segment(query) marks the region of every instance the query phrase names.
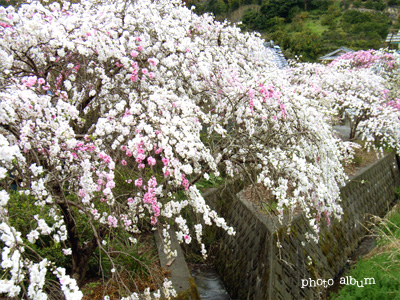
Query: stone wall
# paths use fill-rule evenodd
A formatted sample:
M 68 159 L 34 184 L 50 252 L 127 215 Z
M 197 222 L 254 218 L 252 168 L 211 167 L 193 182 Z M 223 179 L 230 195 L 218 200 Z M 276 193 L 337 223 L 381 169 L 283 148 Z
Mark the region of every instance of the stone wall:
M 225 203 L 218 210 L 236 230 L 237 234 L 233 237 L 221 233 L 219 248 L 216 258 L 215 264 L 228 291 L 233 299 L 318 299 L 318 294 L 324 291 L 315 287 L 311 288 L 301 288 L 301 279 L 324 279 L 335 278 L 345 265 L 347 259 L 356 248 L 366 232 L 364 225 L 369 215 L 383 215 L 395 198 L 394 190 L 400 183 L 400 175 L 397 160 L 394 154 L 389 154 L 364 170 L 356 176 L 352 178 L 342 190 L 342 203 L 344 214 L 341 221 L 333 220 L 330 226 L 321 228 L 319 243 L 308 242 L 305 237 L 305 233 L 310 231 L 307 220 L 301 214 L 296 216 L 289 227 L 279 224 L 275 218 L 259 211 L 247 199 L 243 192 L 236 193 L 236 185 L 232 190 L 226 189 L 222 191 L 214 188 L 208 192 L 206 198 L 211 203 Z M 281 246 L 277 246 L 278 239 Z

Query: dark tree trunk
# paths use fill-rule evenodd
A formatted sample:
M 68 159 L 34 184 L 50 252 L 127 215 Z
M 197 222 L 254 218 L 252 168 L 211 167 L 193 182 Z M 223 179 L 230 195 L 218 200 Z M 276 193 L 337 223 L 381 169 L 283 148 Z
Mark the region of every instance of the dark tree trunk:
M 83 283 L 89 266 L 89 262 L 91 255 L 93 252 L 89 254 L 87 251 L 83 251 L 79 252 L 75 250 L 75 252 L 73 249 L 72 254 L 72 266 L 71 277 L 75 279 L 79 287 L 81 287 Z
M 98 246 L 98 239 L 102 240 L 107 233 L 108 229 L 105 225 L 101 225 L 96 228 L 96 232 L 93 232 L 93 236 L 91 239 L 84 241 L 80 241 L 79 235 L 76 226 L 75 219 L 66 203 L 59 203 L 59 206 L 62 212 L 64 219 L 65 224 L 67 228 L 68 236 L 68 241 L 70 242 L 72 253 L 72 266 L 71 277 L 77 281 L 78 286 L 81 286 L 83 284 L 89 265 L 89 261 L 94 252 Z

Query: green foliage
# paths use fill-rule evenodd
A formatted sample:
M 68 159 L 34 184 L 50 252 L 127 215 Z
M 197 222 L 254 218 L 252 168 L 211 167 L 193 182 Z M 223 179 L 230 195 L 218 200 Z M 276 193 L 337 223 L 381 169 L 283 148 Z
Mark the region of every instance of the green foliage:
M 316 22 L 312 22 L 311 20 L 307 22 L 306 21 L 305 26 L 308 28 L 314 33 L 315 33 L 318 35 L 319 39 L 320 37 L 324 32 L 328 31 L 328 27 L 325 25 L 320 24 L 322 23 Z M 333 24 L 331 23 L 328 25 L 330 26 Z
M 290 1 L 282 0 L 265 0 L 261 1 L 251 0 L 224 0 L 224 5 L 217 6 L 218 0 L 199 1 L 191 0 L 196 2 L 203 8 L 203 12 L 208 10 L 215 13 L 219 10 L 227 12 L 222 14 L 225 19 L 233 11 L 249 4 L 259 4 L 259 10 L 254 6 L 243 12 L 241 29 L 261 32 L 266 39 L 273 39 L 283 50 L 287 58 L 292 58 L 296 55 L 302 55 L 303 60 L 314 61 L 320 56 L 335 50 L 343 45 L 356 50 L 378 49 L 384 46 L 384 41 L 392 25 L 392 20 L 382 12 L 388 5 L 400 5 L 400 0 L 328 0 L 294 0 Z M 313 33 L 312 38 L 308 38 L 304 41 L 300 39 L 308 32 Z M 352 9 L 357 8 L 370 8 L 372 11 L 365 12 Z M 400 22 L 396 26 L 400 28 Z
M 381 0 L 368 0 L 365 4 L 364 8 L 379 10 L 377 11 L 382 11 L 386 8 L 386 4 Z
M 49 206 L 40 206 L 36 205 L 36 201 L 32 196 L 20 195 L 17 193 L 12 193 L 7 208 L 10 219 L 10 225 L 17 229 L 21 233 L 23 238 L 38 226 L 37 221 L 31 216 L 39 216 L 45 220 L 50 227 L 55 223 L 54 219 L 49 216 Z M 71 256 L 65 256 L 62 252 L 62 248 L 69 248 L 64 242 L 58 243 L 52 238 L 52 235 L 40 235 L 38 240 L 34 243 L 29 245 L 30 248 L 26 248 L 26 255 L 30 256 L 34 260 L 40 261 L 39 255 L 40 257 L 44 257 L 55 263 L 59 266 L 64 266 L 67 270 L 71 270 L 72 262 Z
M 391 19 L 382 13 L 377 13 L 373 14 L 369 12 L 361 12 L 353 10 L 350 10 L 345 12 L 342 16 L 342 28 L 347 32 L 355 36 L 358 35 L 373 36 L 376 32 L 382 39 L 386 38 L 389 29 L 392 24 Z
M 227 12 L 228 8 L 226 4 L 223 0 L 211 0 L 208 2 L 207 11 L 212 12 L 216 15 L 219 15 L 224 14 Z
M 7 7 L 11 5 L 11 6 L 15 6 L 19 4 L 18 3 L 22 2 L 20 1 L 12 0 L 8 1 L 4 0 L 0 0 L 0 6 Z
M 308 59 L 316 59 L 320 51 L 321 43 L 318 35 L 314 33 L 308 28 L 301 31 L 293 34 L 291 38 L 291 49 L 298 55 L 300 55 Z
M 228 5 L 230 10 L 232 11 L 238 9 L 240 5 L 239 2 L 239 0 L 228 0 Z
M 283 19 L 285 18 L 278 17 L 274 17 L 270 19 L 269 19 L 264 22 L 264 27 L 267 32 L 272 32 L 277 31 L 282 28 L 283 28 L 285 20 Z
M 112 250 L 113 255 L 112 259 L 119 269 L 126 269 L 127 272 L 141 276 L 142 274 L 149 275 L 149 266 L 153 264 L 157 256 L 155 252 L 157 247 L 151 245 L 153 236 L 152 232 L 148 230 L 148 235 L 144 235 L 146 240 L 140 240 L 134 245 L 128 240 L 133 235 L 124 231 L 115 231 L 106 238 L 108 247 Z M 11 225 L 21 232 L 23 238 L 38 226 L 37 221 L 32 216 L 39 216 L 39 218 L 43 218 L 50 227 L 55 223 L 55 220 L 49 216 L 49 206 L 38 206 L 33 196 L 20 195 L 14 191 L 11 197 L 7 207 L 10 218 Z M 63 254 L 62 249 L 71 248 L 67 241 L 56 242 L 53 238 L 53 233 L 49 235 L 40 235 L 38 240 L 34 243 L 28 244 L 30 246 L 25 249 L 25 254 L 29 256 L 33 261 L 40 261 L 40 257 L 45 257 L 59 266 L 63 267 L 70 271 L 72 267 L 72 256 Z M 109 257 L 98 251 L 90 258 L 88 274 L 109 277 L 112 266 Z M 78 212 L 76 208 L 70 207 L 75 217 L 75 222 L 82 241 L 91 240 L 93 234 L 86 215 Z M 124 180 L 124 170 L 117 172 L 116 180 L 120 181 Z M 68 195 L 67 198 L 73 202 L 77 197 L 73 195 Z
M 199 189 L 208 188 L 217 187 L 223 184 L 225 180 L 222 176 L 217 177 L 213 174 L 211 174 L 209 179 L 208 180 L 204 179 L 201 180 L 196 183 L 196 185 Z
M 331 5 L 328 9 L 326 13 L 321 18 L 321 24 L 324 25 L 330 25 L 328 26 L 336 25 L 337 21 L 337 18 L 341 16 L 342 13 L 338 7 L 334 5 Z M 333 26 L 335 27 L 337 26 Z
M 349 26 L 353 24 L 361 23 L 370 22 L 372 18 L 372 14 L 368 13 L 361 12 L 356 10 L 347 10 L 342 16 L 342 21 L 343 25 L 348 27 Z
M 399 261 L 394 262 L 387 254 L 382 254 L 371 259 L 359 261 L 354 269 L 351 270 L 347 276 L 351 276 L 357 280 L 364 280 L 364 278 L 374 278 L 376 284 L 372 285 L 368 284 L 363 287 L 359 287 L 356 285 L 344 285 L 340 291 L 331 298 L 333 300 L 337 299 L 344 300 L 368 299 L 371 300 L 389 300 L 400 299 Z
M 400 264 L 400 256 L 398 247 L 400 236 L 400 211 L 397 207 L 389 213 L 386 219 L 379 219 L 381 224 L 378 228 L 378 245 L 375 251 L 375 255 L 369 258 L 360 260 L 349 273 L 342 276 L 350 276 L 357 280 L 364 280 L 364 278 L 375 278 L 375 285 L 364 284 L 364 287 L 357 287 L 357 285 L 344 285 L 342 289 L 331 297 L 331 299 L 351 300 L 355 299 L 388 300 L 395 299 L 400 300 L 400 274 L 399 270 Z
M 248 30 L 255 30 L 262 31 L 264 28 L 264 19 L 261 14 L 251 9 L 248 9 L 243 13 L 242 20 L 243 25 L 242 28 Z
M 128 240 L 129 235 L 125 234 L 125 236 L 120 235 L 117 239 L 109 240 L 108 244 L 112 249 L 111 253 L 114 265 L 120 272 L 128 274 L 141 276 L 146 275 L 151 275 L 151 266 L 155 263 L 158 258 L 158 256 L 154 242 L 152 233 L 148 232 L 147 237 L 145 234 L 143 238 L 138 240 L 134 245 Z M 112 266 L 110 258 L 98 251 L 90 258 L 88 274 L 92 274 L 96 277 L 100 277 L 103 275 L 107 278 L 111 277 L 111 272 Z
M 263 16 L 267 19 L 275 17 L 279 17 L 286 18 L 287 22 L 291 11 L 296 10 L 296 8 L 299 9 L 299 5 L 305 4 L 303 3 L 305 2 L 298 0 L 289 1 L 283 0 L 277 0 L 273 1 L 266 1 L 261 5 L 260 12 Z

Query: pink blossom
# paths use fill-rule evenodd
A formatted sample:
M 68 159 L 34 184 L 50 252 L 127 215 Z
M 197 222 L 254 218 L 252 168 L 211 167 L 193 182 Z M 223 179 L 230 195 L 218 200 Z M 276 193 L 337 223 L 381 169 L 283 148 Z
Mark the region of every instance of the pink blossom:
M 186 179 L 184 174 L 182 174 L 182 185 L 184 186 L 185 190 L 188 190 L 189 185 L 189 181 Z
M 140 163 L 145 159 L 145 155 L 141 153 L 140 152 L 136 158 L 136 162 L 138 163 Z
M 127 166 L 127 164 L 126 160 L 122 160 L 121 163 L 121 164 L 125 166 L 126 164 Z
M 117 220 L 116 218 L 112 216 L 108 216 L 108 218 L 107 218 L 109 226 L 111 227 L 111 226 L 115 228 L 116 226 L 117 228 Z
M 156 164 L 156 160 L 152 157 L 148 157 L 147 159 L 148 163 L 150 166 L 154 166 Z
M 85 198 L 86 194 L 84 190 L 83 189 L 79 189 L 78 194 L 78 196 L 83 198 L 84 196 Z
M 126 152 L 126 156 L 131 157 L 132 156 L 132 152 L 128 150 Z
M 112 172 L 104 174 L 105 178 L 106 176 L 107 181 L 110 181 L 114 179 L 114 174 Z
M 145 68 L 143 68 L 142 71 L 143 74 L 147 74 L 148 72 L 149 71 Z
M 161 148 L 157 148 L 159 149 L 155 150 L 155 154 L 160 154 L 161 153 L 163 149 Z
M 31 76 L 30 78 L 29 76 L 25 84 L 28 87 L 32 87 L 35 83 L 36 85 L 37 79 L 37 77 L 35 76 Z
M 157 181 L 155 177 L 153 175 L 148 181 L 148 186 L 151 188 L 155 188 L 157 185 Z
M 138 178 L 140 179 L 136 179 L 135 182 L 135 186 L 139 186 L 138 187 L 142 186 L 142 182 L 143 184 L 142 178 Z
M 143 46 L 139 45 L 137 48 L 138 51 L 142 51 L 143 50 Z
M 153 213 L 154 211 L 154 216 L 157 217 L 160 215 L 160 209 L 158 205 L 152 205 Z
M 169 162 L 169 159 L 168 158 L 164 158 L 163 156 L 162 161 L 165 166 L 168 166 Z
M 131 75 L 130 79 L 133 83 L 134 82 L 138 80 L 138 76 L 136 75 Z
M 115 182 L 111 180 L 112 181 L 108 181 L 106 185 L 106 187 L 111 189 L 115 187 Z
M 135 58 L 136 57 L 138 56 L 138 52 L 134 50 L 132 50 L 130 54 L 131 56 Z
M 329 212 L 327 211 L 325 211 L 326 220 L 327 224 L 327 226 L 330 226 L 330 221 L 331 221 L 329 216 Z
M 139 146 L 137 150 L 138 155 L 139 154 L 143 154 L 145 152 L 144 149 Z
M 139 163 L 138 168 L 143 168 L 144 169 L 145 168 L 145 164 L 140 164 Z
M 145 194 L 143 198 L 143 202 L 146 203 L 151 204 L 155 202 L 156 201 L 155 196 L 153 192 L 154 191 L 150 191 L 146 193 Z
M 112 194 L 111 193 L 111 189 L 110 188 L 106 188 L 103 190 L 103 194 L 106 195 Z
M 148 61 L 150 64 L 150 65 L 155 66 L 158 64 L 159 60 L 156 58 L 149 58 Z
M 155 77 L 155 76 L 154 72 L 149 72 L 148 76 L 150 79 L 154 79 Z

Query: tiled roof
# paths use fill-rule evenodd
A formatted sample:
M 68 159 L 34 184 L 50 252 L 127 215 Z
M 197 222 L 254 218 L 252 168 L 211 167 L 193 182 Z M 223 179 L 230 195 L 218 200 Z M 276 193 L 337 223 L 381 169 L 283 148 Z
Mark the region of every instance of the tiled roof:
M 346 53 L 350 52 L 354 52 L 354 50 L 343 46 L 332 52 L 320 57 L 319 60 L 333 60 L 338 57 Z

